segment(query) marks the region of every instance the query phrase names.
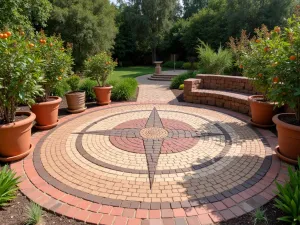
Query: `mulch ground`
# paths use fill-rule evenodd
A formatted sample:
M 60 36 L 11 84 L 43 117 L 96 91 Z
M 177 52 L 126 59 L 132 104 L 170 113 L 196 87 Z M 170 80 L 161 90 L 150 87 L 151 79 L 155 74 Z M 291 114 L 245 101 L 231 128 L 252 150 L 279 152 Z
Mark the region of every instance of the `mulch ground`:
M 3 208 L 0 208 L 0 225 L 25 225 L 26 221 L 26 209 L 30 202 L 22 193 L 18 192 L 16 199 L 12 201 L 9 205 Z M 255 225 L 263 225 L 267 224 L 278 225 L 282 225 L 287 224 L 281 222 L 276 219 L 282 216 L 282 212 L 275 208 L 274 201 L 271 201 L 262 208 L 262 209 L 266 211 L 265 214 L 268 220 L 268 223 L 258 223 Z M 86 223 L 76 221 L 68 218 L 53 214 L 53 213 L 45 211 L 43 216 L 44 224 L 48 224 L 65 225 L 69 224 L 76 225 L 82 225 Z M 241 225 L 254 224 L 254 220 L 253 211 L 243 216 L 224 222 L 220 223 L 220 225 Z M 59 119 L 70 114 L 66 110 L 67 108 L 66 99 L 64 97 L 59 110 Z M 172 90 L 174 94 L 177 98 L 179 102 L 183 101 L 183 90 Z M 89 102 L 86 104 L 88 108 L 97 107 L 99 106 L 94 102 Z M 25 106 L 21 106 L 18 111 L 29 111 L 29 107 Z M 134 98 L 129 101 L 136 101 L 136 98 Z M 0 163 L 0 169 L 4 165 Z M 117 102 L 113 102 L 112 104 L 119 103 Z

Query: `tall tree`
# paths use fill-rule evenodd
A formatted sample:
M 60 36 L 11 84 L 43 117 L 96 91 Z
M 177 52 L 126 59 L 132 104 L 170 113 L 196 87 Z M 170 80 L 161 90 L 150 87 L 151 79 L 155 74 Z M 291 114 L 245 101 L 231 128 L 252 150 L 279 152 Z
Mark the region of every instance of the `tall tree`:
M 46 22 L 51 14 L 52 7 L 51 3 L 47 0 L 0 0 L 0 29 L 3 29 L 4 27 L 17 28 L 21 26 L 23 29 L 27 29 L 32 30 L 32 26 L 38 27 L 42 27 L 46 26 Z
M 183 0 L 184 16 L 184 18 L 188 18 L 192 16 L 192 15 L 196 13 L 203 8 L 204 8 L 208 6 L 208 0 Z
M 139 33 L 143 33 L 143 37 L 144 41 L 148 43 L 151 48 L 152 54 L 152 61 L 156 61 L 156 50 L 159 43 L 162 39 L 165 32 L 171 27 L 171 23 L 174 18 L 175 8 L 178 2 L 178 0 L 130 0 L 131 4 L 137 11 L 140 16 L 140 20 L 138 21 Z
M 52 33 L 59 33 L 65 41 L 73 43 L 73 55 L 75 59 L 76 66 L 80 67 L 85 59 L 90 55 L 94 54 L 102 50 L 106 51 L 112 49 L 117 31 L 117 28 L 115 23 L 116 9 L 108 0 L 51 0 L 54 8 L 53 13 L 48 26 L 47 32 Z

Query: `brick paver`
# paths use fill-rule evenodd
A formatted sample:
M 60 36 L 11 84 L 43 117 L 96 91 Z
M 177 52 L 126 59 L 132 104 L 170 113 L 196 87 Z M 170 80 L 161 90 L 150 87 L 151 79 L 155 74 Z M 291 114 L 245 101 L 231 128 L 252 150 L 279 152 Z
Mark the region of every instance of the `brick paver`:
M 174 105 L 129 103 L 131 104 L 119 104 L 90 109 L 80 115 L 71 115 L 62 119 L 58 127 L 52 130 L 36 133 L 33 138 L 36 144 L 34 152 L 23 160 L 10 165 L 22 179 L 20 190 L 28 197 L 43 207 L 62 215 L 95 224 L 156 224 L 188 224 L 209 224 L 240 216 L 257 208 L 274 198 L 274 181 L 277 177 L 282 182 L 285 178 L 286 166 L 280 162 L 271 149 L 274 139 L 273 135 L 265 131 L 255 130 L 246 125 L 247 116 L 224 110 L 216 111 L 214 107 L 198 107 L 192 104 L 180 104 Z M 146 130 L 141 134 L 136 132 L 147 128 L 147 124 L 164 129 L 162 136 L 158 137 L 156 131 Z M 166 141 L 164 148 L 157 138 Z M 150 188 L 148 178 L 152 176 L 153 182 Z M 150 119 L 154 108 L 158 111 Z M 147 157 L 151 157 L 152 163 L 148 162 Z M 148 146 L 155 150 L 147 151 Z M 135 141 L 134 138 L 142 140 L 142 142 Z

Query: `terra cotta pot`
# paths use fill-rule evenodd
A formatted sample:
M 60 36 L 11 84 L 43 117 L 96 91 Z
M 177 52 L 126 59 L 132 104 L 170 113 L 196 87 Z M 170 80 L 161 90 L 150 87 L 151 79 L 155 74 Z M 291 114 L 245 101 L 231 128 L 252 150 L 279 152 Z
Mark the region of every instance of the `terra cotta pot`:
M 110 103 L 111 103 L 111 99 L 110 101 L 111 95 L 111 91 L 113 87 L 111 86 L 107 87 L 103 87 L 98 86 L 94 87 L 94 91 L 96 95 L 97 103 L 97 104 L 102 105 L 106 105 Z
M 59 97 L 55 96 L 52 96 L 48 98 L 53 100 L 51 100 L 46 102 L 37 103 L 31 106 L 31 111 L 36 114 L 36 124 L 35 126 L 37 129 L 44 130 L 50 129 L 54 127 L 58 124 L 58 111 L 60 103 L 63 100 Z
M 25 157 L 30 153 L 32 148 L 31 143 L 31 132 L 32 124 L 36 117 L 34 113 L 28 112 L 17 112 L 16 115 L 25 115 L 29 117 L 20 121 L 18 121 L 7 124 L 0 125 L 0 161 L 9 162 L 19 160 Z
M 70 92 L 65 95 L 66 97 L 67 102 L 68 106 L 68 112 L 73 113 L 78 113 L 82 112 L 86 110 L 85 101 L 85 91 L 72 91 L 74 92 Z
M 283 160 L 289 163 L 297 164 L 297 158 L 300 157 L 300 126 L 292 125 L 285 122 L 280 119 L 280 116 L 285 115 L 295 115 L 291 113 L 283 113 L 281 114 L 276 115 L 273 117 L 273 121 L 276 125 L 276 128 L 278 132 L 278 142 L 279 146 L 276 148 L 276 152 L 279 157 Z
M 258 100 L 263 98 L 263 96 L 261 95 L 254 95 L 247 98 L 250 103 L 251 112 L 252 116 L 251 123 L 256 126 L 261 127 L 269 127 L 274 126 L 274 124 L 272 120 L 273 117 L 276 113 L 278 109 L 277 106 L 275 109 L 276 103 L 273 103 L 260 101 Z

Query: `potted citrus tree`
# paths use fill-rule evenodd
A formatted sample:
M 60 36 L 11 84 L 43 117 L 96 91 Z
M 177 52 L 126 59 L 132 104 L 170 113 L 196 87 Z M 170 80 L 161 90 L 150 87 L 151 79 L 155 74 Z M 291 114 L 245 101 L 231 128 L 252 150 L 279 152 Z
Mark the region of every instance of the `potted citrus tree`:
M 37 40 L 40 56 L 45 62 L 43 68 L 44 74 L 44 80 L 41 84 L 44 90 L 44 95 L 38 99 L 36 104 L 31 105 L 31 109 L 36 115 L 36 123 L 35 128 L 43 130 L 50 129 L 54 127 L 58 124 L 58 111 L 60 103 L 63 100 L 57 96 L 50 96 L 53 89 L 62 79 L 70 74 L 73 61 L 71 54 L 72 49 L 70 44 L 67 48 L 64 48 L 64 44 L 60 37 L 56 36 L 46 37 L 45 32 L 40 32 L 37 36 Z
M 273 68 L 273 78 L 274 82 L 270 93 L 270 98 L 282 105 L 287 105 L 296 113 L 285 113 L 276 115 L 272 118 L 276 125 L 278 133 L 278 141 L 279 145 L 276 149 L 277 154 L 284 160 L 291 163 L 297 164 L 297 159 L 300 155 L 300 17 L 296 15 L 289 19 L 288 20 L 288 26 L 278 32 L 272 32 L 272 41 L 270 45 L 277 50 L 272 53 L 274 63 L 277 62 L 277 66 Z
M 65 95 L 66 97 L 67 102 L 68 106 L 68 112 L 73 113 L 78 113 L 82 112 L 86 110 L 85 101 L 85 91 L 80 91 L 79 88 L 80 77 L 79 76 L 74 74 L 67 79 L 67 82 L 71 89 L 71 92 L 69 92 Z
M 272 58 L 272 52 L 277 50 L 272 48 L 270 44 L 271 34 L 266 26 L 263 25 L 260 29 L 255 29 L 256 36 L 249 40 L 245 31 L 242 31 L 240 39 L 230 39 L 230 45 L 237 58 L 237 65 L 242 70 L 242 74 L 250 79 L 256 91 L 261 94 L 249 96 L 248 100 L 249 100 L 251 111 L 251 124 L 260 127 L 265 128 L 273 126 L 272 117 L 276 114 L 278 110 L 276 101 L 270 101 L 269 94 L 272 84 L 270 80 L 273 76 L 273 67 L 277 67 L 277 63 Z
M 0 34 L 0 115 L 0 161 L 12 161 L 20 159 L 28 155 L 31 149 L 31 130 L 32 124 L 35 119 L 35 115 L 31 112 L 17 112 L 17 107 L 21 104 L 30 104 L 34 103 L 36 97 L 43 94 L 42 86 L 39 83 L 43 80 L 42 61 L 39 56 L 37 49 L 33 48 L 34 44 L 28 41 L 25 36 L 25 33 L 21 31 L 19 32 L 2 31 Z
M 117 62 L 113 61 L 111 55 L 106 52 L 101 52 L 96 55 L 92 57 L 91 57 L 85 61 L 85 75 L 93 80 L 97 81 L 98 85 L 98 86 L 94 87 L 94 91 L 96 96 L 97 102 L 97 104 L 101 105 L 105 105 L 110 103 L 111 93 L 112 86 L 111 86 L 107 84 L 107 80 L 109 76 L 113 71 L 117 64 Z

